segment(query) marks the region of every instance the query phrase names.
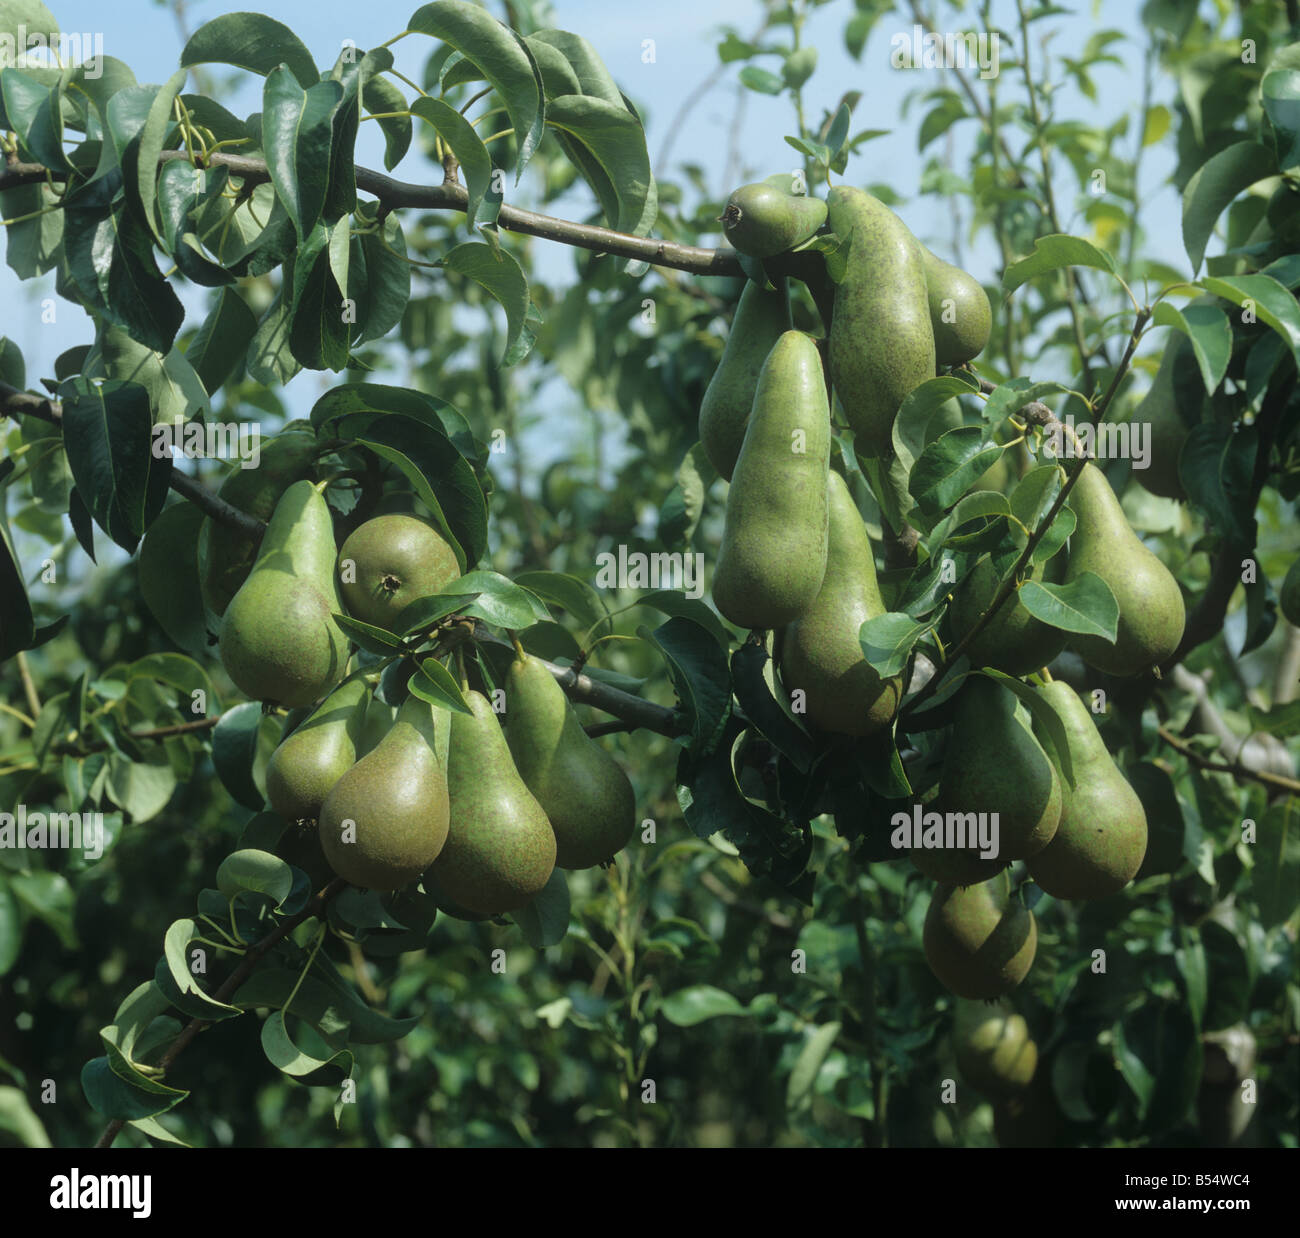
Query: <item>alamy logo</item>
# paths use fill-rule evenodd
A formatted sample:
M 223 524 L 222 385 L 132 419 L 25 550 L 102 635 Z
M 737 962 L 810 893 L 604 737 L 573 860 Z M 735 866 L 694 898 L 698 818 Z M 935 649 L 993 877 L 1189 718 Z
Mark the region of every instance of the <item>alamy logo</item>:
M 979 69 L 979 78 L 986 79 L 998 76 L 1000 44 L 997 32 L 972 33 L 947 33 L 927 32 L 918 24 L 913 26 L 910 34 L 899 32 L 891 37 L 890 65 L 897 69 Z
M 148 1218 L 151 1214 L 151 1176 L 141 1174 L 122 1175 L 92 1174 L 82 1175 L 75 1166 L 69 1174 L 54 1175 L 51 1179 L 50 1207 L 54 1209 L 103 1209 L 130 1210 L 133 1217 L 139 1219 Z
M 159 460 L 169 455 L 192 459 L 238 459 L 242 469 L 258 468 L 260 461 L 260 426 L 256 423 L 226 423 L 216 422 L 208 424 L 191 422 L 183 425 L 165 423 L 155 426 L 152 432 L 151 454 Z
M 683 591 L 688 598 L 697 599 L 703 597 L 703 553 L 661 553 L 629 552 L 626 545 L 620 545 L 617 552 L 602 552 L 596 556 L 597 568 L 595 582 L 596 588 L 666 589 Z
M 102 75 L 104 33 L 86 33 L 33 30 L 20 23 L 15 30 L 0 32 L 0 68 L 48 68 L 71 64 L 84 66 L 84 78 L 97 81 Z
M 1145 470 L 1150 465 L 1150 424 L 1146 422 L 1104 423 L 1095 426 L 1089 421 L 1077 427 L 1072 414 L 1068 414 L 1043 435 L 1046 451 L 1058 459 L 1082 457 L 1100 459 L 1129 459 L 1134 469 Z
M 28 812 L 25 803 L 16 805 L 16 813 L 0 813 L 0 849 L 62 850 L 81 849 L 88 860 L 97 860 L 104 852 L 104 826 L 102 813 L 56 813 Z
M 891 845 L 897 850 L 977 850 L 983 859 L 996 859 L 999 854 L 999 813 L 968 813 L 924 811 L 921 805 L 915 803 L 911 814 L 901 811 L 891 816 L 891 823 L 895 828 L 891 836 Z

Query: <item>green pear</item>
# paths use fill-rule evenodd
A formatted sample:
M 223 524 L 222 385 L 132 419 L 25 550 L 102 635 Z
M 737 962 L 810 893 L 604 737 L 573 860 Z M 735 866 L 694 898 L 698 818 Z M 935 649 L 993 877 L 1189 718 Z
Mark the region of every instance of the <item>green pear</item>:
M 1075 784 L 1065 792 L 1065 803 L 1058 830 L 1048 846 L 1027 860 L 1028 872 L 1044 891 L 1058 898 L 1086 900 L 1106 898 L 1124 888 L 1138 872 L 1146 852 L 1148 838 L 1147 821 L 1141 801 L 1110 756 L 1089 712 L 1072 687 L 1061 681 L 1052 681 L 1035 689 L 1051 707 L 1064 728 Z
M 780 642 L 781 679 L 788 693 L 801 688 L 808 720 L 822 730 L 862 737 L 887 729 L 897 709 L 902 688 L 902 675 L 883 680 L 864 657 L 857 633 L 864 622 L 886 612 L 878 585 L 872 548 L 864 523 L 843 476 L 833 470 L 829 475 L 829 521 L 827 567 L 822 587 L 809 609 L 785 629 Z
M 1085 571 L 1092 571 L 1105 581 L 1115 595 L 1119 611 L 1116 640 L 1113 644 L 1098 636 L 1072 635 L 1069 642 L 1086 663 L 1103 672 L 1122 677 L 1138 675 L 1165 661 L 1177 648 L 1184 632 L 1185 606 L 1177 581 L 1131 529 L 1118 499 L 1102 471 L 1087 460 L 1068 498 L 1078 520 L 1070 542 L 1066 582 L 1072 581 Z
M 506 676 L 507 713 L 506 738 L 519 775 L 540 804 L 550 822 L 556 841 L 556 865 L 566 869 L 584 869 L 607 861 L 626 845 L 635 827 L 635 797 L 626 773 L 595 740 L 587 735 L 563 690 L 541 660 L 528 655 L 512 662 Z
M 991 1100 L 1002 1100 L 1022 1092 L 1030 1084 L 1037 1066 L 1037 1047 L 1030 1034 L 1025 1020 L 1004 1002 L 999 1002 L 991 1008 L 984 1002 L 958 998 L 956 1005 L 953 1035 L 953 1046 L 958 1067 L 965 1082 Z
M 945 366 L 957 366 L 976 357 L 986 347 L 991 331 L 991 310 L 987 295 L 981 285 L 965 271 L 940 259 L 924 246 L 920 245 L 927 290 L 927 301 L 934 338 L 936 363 Z
M 1129 418 L 1133 430 L 1146 426 L 1149 460 L 1146 468 L 1132 467 L 1132 478 L 1152 494 L 1182 501 L 1186 498 L 1179 471 L 1180 454 L 1190 432 L 1189 420 L 1180 409 L 1194 407 L 1197 417 L 1206 397 L 1191 342 L 1183 332 L 1175 332 L 1167 344 L 1152 384 Z M 1198 297 L 1191 305 L 1202 301 Z
M 1047 846 L 1058 828 L 1062 806 L 1061 782 L 1041 745 L 1017 714 L 1017 697 L 990 677 L 972 674 L 962 684 L 955 706 L 952 731 L 944 758 L 933 810 L 942 814 L 998 814 L 998 860 L 1024 859 Z
M 728 493 L 723 534 L 713 580 L 713 599 L 719 611 L 733 623 L 746 628 L 774 628 L 794 620 L 813 603 L 823 583 L 827 560 L 830 421 L 823 371 L 815 343 L 802 332 L 785 332 L 773 347 L 760 376 L 750 421 Z
M 787 174 L 779 174 L 764 181 L 743 186 L 731 194 L 721 217 L 725 238 L 737 251 L 756 258 L 767 258 L 786 252 L 809 240 L 827 220 L 827 203 L 807 194 L 794 194 L 795 178 Z
M 265 775 L 267 798 L 274 810 L 289 821 L 316 820 L 326 796 L 339 779 L 357 760 L 359 739 L 366 710 L 369 688 L 364 676 L 356 675 L 337 687 L 306 720 L 286 735 L 269 758 Z
M 1066 633 L 1033 617 L 1014 592 L 965 649 L 973 666 L 994 668 L 1012 676 L 1024 676 L 1050 663 L 1066 645 Z M 998 586 L 998 574 L 988 555 L 979 559 L 955 590 L 948 618 L 953 638 L 959 639 L 972 629 L 993 600 Z M 1024 579 L 1060 583 L 1065 571 L 1066 556 L 1060 551 L 1045 562 L 1032 564 Z
M 335 546 L 329 509 L 321 493 L 307 480 L 291 484 L 277 504 L 253 568 L 227 608 L 219 632 L 220 657 L 232 681 L 250 698 L 292 707 L 315 702 L 332 689 L 342 678 L 348 657 L 348 641 L 331 616 L 342 608 L 334 575 Z
M 491 705 L 481 693 L 471 691 L 464 694 L 472 713 L 453 713 L 447 773 L 451 807 L 451 824 L 446 847 L 426 875 L 426 888 L 471 913 L 494 915 L 523 907 L 543 889 L 555 868 L 557 840 L 544 810 L 520 776 Z
M 741 294 L 720 363 L 707 388 L 700 406 L 699 439 L 706 456 L 721 476 L 730 481 L 742 446 L 761 370 L 774 344 L 792 326 L 787 285 L 784 279 L 778 279 L 776 288 L 770 291 L 755 281 L 747 281 Z
M 904 398 L 914 387 L 935 376 L 935 338 L 931 323 L 923 257 L 920 246 L 901 219 L 871 194 L 850 187 L 836 186 L 828 195 L 830 229 L 849 246 L 845 272 L 836 288 L 828 344 L 828 363 L 832 384 L 855 436 L 854 447 L 859 454 L 887 458 L 892 455 L 891 429 Z
M 340 778 L 327 795 L 320 813 L 319 832 L 322 850 L 332 869 L 351 884 L 381 891 L 395 890 L 412 882 L 437 859 L 449 836 L 449 794 L 446 766 L 450 714 L 412 695 L 402 706 L 388 734 Z
M 923 925 L 923 950 L 934 976 L 957 996 L 972 999 L 994 1000 L 1007 994 L 1023 981 L 1032 965 L 1036 953 L 1037 931 L 1034 915 L 1010 891 L 1009 877 L 1003 872 L 987 882 L 967 887 L 938 886 L 933 894 Z
M 340 591 L 349 616 L 390 631 L 402 609 L 413 601 L 436 594 L 443 586 L 462 575 L 454 551 L 439 532 L 423 521 L 405 514 L 382 514 L 363 523 L 347 537 L 339 554 Z
M 228 474 L 218 490 L 218 497 L 258 520 L 269 521 L 281 496 L 292 483 L 309 478 L 312 461 L 317 450 L 317 440 L 310 430 L 288 428 L 261 445 L 258 467 L 247 469 L 237 466 Z M 200 529 L 198 547 L 200 590 L 204 605 L 218 618 L 222 616 L 236 593 L 247 577 L 258 555 L 260 541 L 205 516 Z

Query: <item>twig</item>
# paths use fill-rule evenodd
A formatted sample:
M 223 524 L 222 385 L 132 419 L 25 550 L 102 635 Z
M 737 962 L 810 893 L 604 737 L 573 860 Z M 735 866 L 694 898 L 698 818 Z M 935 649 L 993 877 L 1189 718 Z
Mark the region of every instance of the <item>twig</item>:
M 253 945 L 225 982 L 211 995 L 214 1001 L 227 1003 L 260 960 L 302 923 L 318 915 L 331 900 L 348 884 L 341 877 L 336 877 L 311 898 L 300 912 L 280 922 L 273 931 Z M 193 1018 L 171 1044 L 158 1063 L 159 1077 L 163 1076 L 188 1045 L 210 1024 L 206 1019 Z M 126 1124 L 124 1119 L 114 1118 L 107 1124 L 94 1145 L 96 1149 L 111 1147 L 116 1136 Z
M 213 728 L 220 722 L 222 715 L 217 715 L 199 720 L 145 730 L 127 732 L 126 737 L 133 740 L 156 739 L 205 731 Z M 73 753 L 81 755 L 100 750 L 108 746 L 106 741 L 95 740 L 86 744 L 72 743 L 61 743 L 51 746 L 51 752 L 56 754 Z
M 1249 769 L 1237 762 L 1220 762 L 1205 756 L 1170 732 L 1167 728 L 1160 726 L 1157 730 L 1158 736 L 1202 769 L 1228 773 L 1238 780 L 1251 780 L 1273 788 L 1284 790 L 1294 795 L 1300 793 L 1300 781 L 1271 773 Z
M 192 502 L 215 521 L 251 537 L 260 538 L 266 529 L 266 524 L 221 499 L 194 479 L 173 467 L 169 483 L 172 490 Z M 22 391 L 4 382 L 0 382 L 0 415 L 25 414 L 62 428 L 62 410 L 60 404 L 45 397 Z M 0 188 L 5 177 L 0 174 Z

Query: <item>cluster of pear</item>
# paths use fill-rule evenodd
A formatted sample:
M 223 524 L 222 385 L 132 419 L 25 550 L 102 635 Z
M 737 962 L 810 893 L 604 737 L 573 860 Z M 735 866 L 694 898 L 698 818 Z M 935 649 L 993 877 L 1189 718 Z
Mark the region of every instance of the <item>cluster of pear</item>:
M 730 481 L 722 540 L 713 577 L 713 599 L 722 615 L 741 627 L 776 630 L 774 652 L 785 689 L 818 730 L 860 739 L 888 730 L 902 697 L 902 677 L 883 679 L 866 660 L 858 638 L 862 623 L 885 612 L 869 537 L 847 484 L 830 466 L 831 434 L 827 376 L 812 338 L 792 328 L 787 288 L 748 282 L 741 296 L 730 337 L 700 410 L 700 440 L 713 465 Z M 1033 915 L 1013 891 L 1006 866 L 1020 860 L 1043 890 L 1065 900 L 1108 898 L 1133 879 L 1146 853 L 1147 825 L 1141 803 L 1108 753 L 1088 710 L 1067 684 L 1053 680 L 1032 689 L 1060 723 L 1048 736 L 1008 689 L 987 675 L 970 674 L 960 689 L 933 808 L 942 814 L 998 813 L 1001 849 L 993 861 L 974 852 L 931 849 L 912 852 L 913 863 L 938 884 L 924 926 L 925 954 L 937 978 L 962 998 L 994 1000 L 1014 990 L 1032 966 L 1038 933 Z M 990 329 L 989 301 L 976 281 L 930 254 L 888 207 L 863 191 L 837 186 L 824 201 L 796 193 L 791 178 L 779 176 L 735 191 L 722 217 L 725 234 L 738 251 L 766 260 L 804 244 L 826 225 L 848 247 L 826 343 L 826 369 L 860 455 L 888 457 L 898 409 L 909 392 L 943 366 L 969 361 L 985 347 Z M 1135 534 L 1104 474 L 1086 462 L 1070 494 L 1076 522 L 1068 551 L 1033 564 L 1027 578 L 1061 584 L 1090 571 L 1107 582 L 1119 606 L 1116 641 L 1086 635 L 1068 637 L 1073 648 L 1091 666 L 1120 677 L 1142 674 L 1172 655 L 1183 635 L 1184 605 L 1176 580 Z M 966 647 L 972 664 L 1023 677 L 1051 662 L 1067 643 L 1067 633 L 1032 616 L 1014 592 Z M 999 573 L 985 555 L 956 587 L 947 619 L 950 639 L 959 641 L 981 621 L 999 586 Z M 1046 751 L 1064 742 L 1073 785 L 1064 784 Z
M 830 468 L 831 426 L 826 368 L 812 337 L 793 329 L 787 284 L 778 278 L 772 288 L 751 280 L 742 292 L 726 347 L 701 403 L 699 429 L 703 451 L 729 482 L 724 531 L 713 577 L 712 596 L 721 614 L 741 627 L 777 630 L 776 654 L 786 690 L 802 694 L 800 707 L 814 727 L 861 738 L 889 727 L 901 696 L 901 677 L 882 679 L 864 658 L 857 635 L 862 623 L 885 612 L 867 530 L 844 477 Z M 829 375 L 861 453 L 882 456 L 892 453 L 891 430 L 900 404 L 913 387 L 934 375 L 936 364 L 957 364 L 973 358 L 986 344 L 991 323 L 987 298 L 976 280 L 932 255 L 889 208 L 865 191 L 838 186 L 823 200 L 799 192 L 796 177 L 779 175 L 735 191 L 722 216 L 724 234 L 739 251 L 764 260 L 800 246 L 827 224 L 849 247 L 845 273 L 837 288 L 826 351 Z
M 455 552 L 434 528 L 408 515 L 386 514 L 362 523 L 336 552 L 331 515 L 319 488 L 306 479 L 289 483 L 276 505 L 256 556 L 223 611 L 218 642 L 223 664 L 237 686 L 252 698 L 293 708 L 321 702 L 300 721 L 292 714 L 266 769 L 266 791 L 272 809 L 290 821 L 314 824 L 321 853 L 333 872 L 353 884 L 387 893 L 420 880 L 441 905 L 483 917 L 521 908 L 543 890 L 555 867 L 585 868 L 610 860 L 630 839 L 636 814 L 632 787 L 621 767 L 584 731 L 557 680 L 543 663 L 521 652 L 506 674 L 507 730 L 483 693 L 464 689 L 468 712 L 443 708 L 411 694 L 397 712 L 372 697 L 368 676 L 358 669 L 345 679 L 349 644 L 332 615 L 339 612 L 391 631 L 404 607 L 436 592 L 460 574 Z

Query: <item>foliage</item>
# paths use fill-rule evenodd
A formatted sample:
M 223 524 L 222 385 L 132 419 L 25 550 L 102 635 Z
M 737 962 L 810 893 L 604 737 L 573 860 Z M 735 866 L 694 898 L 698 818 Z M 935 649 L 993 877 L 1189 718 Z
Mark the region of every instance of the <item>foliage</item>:
M 25 66 L 0 70 L 8 169 L 0 177 L 9 266 L 23 279 L 53 271 L 58 293 L 91 313 L 96 337 L 59 357 L 40 397 L 16 347 L 0 341 L 6 531 L 0 546 L 0 809 L 104 814 L 103 856 L 0 848 L 0 990 L 22 1013 L 0 1029 L 0 1141 L 86 1145 L 108 1119 L 128 1123 L 123 1141 L 202 1145 L 991 1144 L 993 1111 L 973 1096 L 943 1105 L 953 1001 L 927 969 L 919 942 L 930 888 L 889 846 L 889 818 L 936 783 L 952 686 L 969 667 L 946 625 L 945 559 L 961 570 L 989 552 L 1002 575 L 1060 550 L 1071 522 L 1055 468 L 1024 510 L 981 486 L 995 462 L 1039 464 L 1044 416 L 1125 422 L 1136 408 L 1153 323 L 1190 337 L 1201 387 L 1181 469 L 1186 505 L 1126 490 L 1125 509 L 1189 597 L 1189 636 L 1163 678 L 1111 684 L 1106 742 L 1144 801 L 1153 836 L 1144 871 L 1119 898 L 1074 906 L 1021 887 L 1040 922 L 1039 960 L 1015 1000 L 1039 1046 L 1038 1085 L 1051 1119 L 1033 1141 L 1097 1145 L 1296 1144 L 1297 801 L 1231 750 L 1177 670 L 1210 675 L 1210 710 L 1232 736 L 1271 735 L 1295 754 L 1295 633 L 1277 618 L 1276 590 L 1296 551 L 1286 531 L 1300 486 L 1299 42 L 1277 5 L 1146 4 L 1143 47 L 1103 29 L 1075 56 L 1046 54 L 1055 8 L 1019 2 L 999 78 L 919 77 L 921 194 L 961 204 L 965 244 L 991 244 L 999 256 L 993 340 L 976 365 L 922 384 L 899 413 L 892 470 L 838 448 L 889 569 L 880 575 L 890 613 L 863 630 L 863 650 L 881 673 L 915 676 L 890 743 L 862 752 L 813 737 L 773 694 L 768 648 L 669 587 L 592 588 L 600 553 L 717 552 L 723 491 L 694 449 L 699 402 L 722 349 L 716 327 L 760 264 L 729 259 L 723 276 L 657 259 L 656 246 L 713 244 L 722 202 L 697 167 L 656 179 L 639 113 L 580 34 L 556 30 L 544 4 L 510 4 L 511 27 L 461 0 L 436 0 L 404 24 L 431 49 L 419 86 L 395 75 L 388 43 L 320 67 L 291 30 L 257 13 L 218 16 L 193 34 L 180 66 L 231 66 L 264 79 L 262 110 L 241 120 L 178 74 L 154 87 L 109 57 L 103 76 Z M 213 653 L 199 595 L 194 473 L 151 450 L 158 425 L 285 425 L 282 387 L 306 369 L 334 376 L 308 418 L 341 533 L 392 505 L 423 509 L 452 543 L 466 572 L 393 634 L 346 625 L 393 704 L 408 691 L 457 706 L 451 658 L 497 684 L 509 641 L 660 709 L 607 742 L 632 774 L 643 832 L 609 869 L 575 874 L 508 922 L 462 922 L 417 893 L 323 895 L 293 829 L 263 810 L 263 774 L 281 719 L 238 699 Z M 804 27 L 817 4 L 766 3 L 757 34 L 723 33 L 718 58 L 747 90 L 785 97 L 808 189 L 873 178 L 859 92 L 807 116 L 818 60 Z M 1143 160 L 1174 150 L 1187 264 L 1174 270 L 1144 255 Z M 1120 60 L 1144 70 L 1143 108 L 1106 130 L 1058 112 L 1055 92 L 1067 77 L 1092 98 L 1100 66 Z M 822 235 L 794 256 L 796 326 L 822 336 L 824 292 L 842 270 L 841 238 Z M 1113 631 L 1115 599 L 1102 587 L 1037 587 L 1037 617 L 1066 631 Z M 610 238 L 581 223 L 522 229 L 509 201 L 520 183 L 561 212 L 580 177 Z M 399 205 L 351 152 L 360 125 L 383 129 L 386 167 L 419 184 Z M 857 0 L 842 37 L 857 58 L 887 13 L 910 28 L 915 7 Z M 561 289 L 536 276 L 534 239 L 574 243 L 575 281 Z M 989 3 L 940 9 L 933 28 L 996 30 Z M 1258 1108 L 1244 1135 L 1223 1125 L 1241 1078 L 1257 1081 Z M 925 442 L 928 418 L 955 397 L 971 427 Z M 559 450 L 542 469 L 521 446 L 541 426 Z M 936 150 L 952 129 L 971 136 L 965 167 Z M 0 33 L 38 7 L 0 0 Z M 38 1103 L 48 1077 L 64 1103 Z M 208 492 L 222 478 L 195 460 Z

